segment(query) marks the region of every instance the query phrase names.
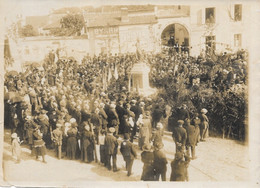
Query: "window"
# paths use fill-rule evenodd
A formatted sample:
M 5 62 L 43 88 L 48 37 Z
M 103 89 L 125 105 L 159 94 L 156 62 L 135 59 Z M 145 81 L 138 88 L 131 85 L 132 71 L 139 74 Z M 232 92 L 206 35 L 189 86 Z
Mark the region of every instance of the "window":
M 216 49 L 215 36 L 207 36 L 206 39 L 206 53 L 212 54 L 215 50 Z
M 234 47 L 241 47 L 241 34 L 235 34 L 234 37 Z
M 215 23 L 215 8 L 206 8 L 205 15 L 206 13 L 205 18 L 205 22 L 208 23 Z
M 240 4 L 236 4 L 234 7 L 234 20 L 237 21 L 241 21 L 242 19 L 242 5 Z

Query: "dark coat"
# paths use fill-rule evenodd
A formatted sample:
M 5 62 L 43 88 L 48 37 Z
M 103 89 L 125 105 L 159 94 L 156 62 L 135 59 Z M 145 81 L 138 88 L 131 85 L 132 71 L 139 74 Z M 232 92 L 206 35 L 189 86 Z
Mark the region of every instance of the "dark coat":
M 141 154 L 141 159 L 144 164 L 143 166 L 143 170 L 141 178 L 141 180 L 146 181 L 153 181 L 154 179 L 154 165 L 153 167 L 154 159 L 154 153 L 152 152 L 147 151 L 143 151 Z
M 173 138 L 176 144 L 177 143 L 181 143 L 182 146 L 185 146 L 186 144 L 187 137 L 187 133 L 185 129 L 182 127 L 176 127 L 173 133 Z
M 107 134 L 105 138 L 105 142 L 104 142 L 106 153 L 107 154 L 111 155 L 116 154 L 117 154 L 118 143 L 116 137 L 115 137 L 112 135 L 111 134 Z
M 67 142 L 67 157 L 70 159 L 75 159 L 76 157 L 77 145 L 78 147 L 77 138 L 77 130 L 76 128 L 72 128 L 68 130 L 67 133 L 68 137 Z
M 93 153 L 94 147 L 94 136 L 92 132 L 88 131 L 85 130 L 82 134 L 81 141 L 81 160 L 85 162 L 90 162 L 94 160 L 94 151 Z
M 187 117 L 189 119 L 190 118 L 188 110 L 186 109 L 181 108 L 181 109 L 178 110 L 177 113 L 178 120 L 185 120 Z
M 164 152 L 160 150 L 156 150 L 152 153 L 154 153 L 154 166 L 155 170 L 161 170 L 159 171 L 163 170 L 162 171 L 166 170 L 167 167 L 166 166 L 168 162 L 167 163 L 167 159 L 166 156 Z
M 192 125 L 187 125 L 186 128 L 187 134 L 187 138 L 186 145 L 189 146 L 195 146 L 197 140 L 196 135 L 196 128 Z
M 170 181 L 184 181 L 186 180 L 188 164 L 189 164 L 189 161 L 178 160 L 177 162 L 177 160 L 173 160 L 171 164 L 171 168 L 172 170 L 170 178 Z
M 135 123 L 137 121 L 140 115 L 141 113 L 142 115 L 142 110 L 140 106 L 136 105 L 132 106 L 130 109 L 133 113 L 134 111 L 135 117 Z
M 120 151 L 121 152 L 123 156 L 125 161 L 128 159 L 134 160 L 133 159 L 137 157 L 136 151 L 132 143 L 128 140 L 124 140 L 121 144 Z

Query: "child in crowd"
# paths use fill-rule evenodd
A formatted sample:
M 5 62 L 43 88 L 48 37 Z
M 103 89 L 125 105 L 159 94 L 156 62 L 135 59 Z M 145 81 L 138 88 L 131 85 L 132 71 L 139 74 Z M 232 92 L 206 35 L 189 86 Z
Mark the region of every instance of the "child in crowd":
M 16 163 L 20 163 L 21 159 L 20 157 L 21 155 L 21 149 L 20 145 L 21 143 L 18 136 L 17 137 L 17 133 L 13 133 L 11 136 L 12 140 L 12 154 L 16 159 Z

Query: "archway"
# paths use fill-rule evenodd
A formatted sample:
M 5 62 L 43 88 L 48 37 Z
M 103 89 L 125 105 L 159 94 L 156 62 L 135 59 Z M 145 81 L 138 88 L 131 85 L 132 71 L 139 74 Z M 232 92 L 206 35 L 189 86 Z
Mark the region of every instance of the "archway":
M 188 51 L 189 47 L 189 33 L 186 27 L 180 24 L 176 23 L 168 25 L 162 32 L 161 37 L 162 44 L 163 46 L 174 47 L 182 47 L 183 50 Z

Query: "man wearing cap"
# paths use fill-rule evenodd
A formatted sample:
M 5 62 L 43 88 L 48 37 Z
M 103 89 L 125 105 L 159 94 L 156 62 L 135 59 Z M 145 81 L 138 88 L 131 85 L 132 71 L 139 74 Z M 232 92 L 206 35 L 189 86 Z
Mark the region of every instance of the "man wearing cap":
M 110 127 L 108 132 L 105 138 L 105 143 L 104 141 L 106 155 L 107 159 L 106 164 L 107 162 L 106 167 L 109 169 L 107 170 L 111 170 L 111 158 L 112 156 L 113 164 L 113 170 L 114 172 L 118 171 L 116 163 L 117 161 L 117 156 L 118 142 L 115 136 L 113 136 L 114 131 L 115 133 L 115 129 L 114 127 Z
M 122 153 L 124 160 L 126 163 L 127 176 L 130 176 L 132 173 L 132 166 L 134 161 L 134 158 L 138 157 L 137 156 L 136 151 L 133 145 L 129 140 L 130 137 L 128 133 L 125 133 L 124 136 L 124 140 L 121 144 L 120 151 Z
M 155 180 L 158 181 L 159 181 L 160 175 L 162 180 L 162 181 L 166 181 L 166 177 L 167 165 L 167 159 L 165 153 L 163 151 L 163 144 L 161 143 L 157 143 L 154 148 L 155 148 L 154 152 L 154 164 L 155 176 Z
M 61 159 L 61 154 L 62 140 L 62 136 L 63 132 L 61 130 L 62 125 L 57 123 L 56 125 L 56 129 L 52 132 L 52 140 L 55 146 L 56 156 L 59 158 L 57 159 Z
M 182 127 L 184 123 L 184 121 L 182 120 L 178 120 L 178 127 L 175 128 L 173 132 L 173 135 L 172 135 L 176 145 L 176 152 L 180 151 L 183 152 L 185 148 L 187 136 L 187 134 L 186 130 Z

